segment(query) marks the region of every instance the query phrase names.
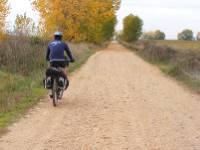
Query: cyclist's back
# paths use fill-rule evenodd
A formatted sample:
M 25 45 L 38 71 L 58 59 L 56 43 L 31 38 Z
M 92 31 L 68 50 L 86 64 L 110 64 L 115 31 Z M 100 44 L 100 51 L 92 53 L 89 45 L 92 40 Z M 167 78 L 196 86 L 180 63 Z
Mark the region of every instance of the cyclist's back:
M 67 55 L 68 56 L 67 60 L 69 61 L 74 60 L 74 59 L 70 50 L 67 44 L 61 41 L 62 38 L 60 36 L 56 36 L 55 34 L 55 40 L 50 43 L 49 44 L 47 49 L 46 60 L 51 62 L 60 61 L 66 61 L 65 51 Z
M 65 73 L 64 67 L 65 69 L 67 67 L 69 62 L 74 62 L 74 59 L 72 54 L 67 44 L 63 42 L 62 41 L 62 33 L 60 32 L 56 32 L 54 35 L 54 41 L 50 42 L 48 46 L 46 56 L 46 60 L 50 62 L 50 66 L 52 67 L 61 68 L 59 67 L 63 68 L 62 70 L 63 74 L 63 76 L 67 81 L 66 71 Z M 50 69 L 47 69 L 46 74 L 47 82 L 47 87 L 49 87 L 51 85 L 50 80 L 52 79 L 48 78 L 51 76 L 51 72 Z

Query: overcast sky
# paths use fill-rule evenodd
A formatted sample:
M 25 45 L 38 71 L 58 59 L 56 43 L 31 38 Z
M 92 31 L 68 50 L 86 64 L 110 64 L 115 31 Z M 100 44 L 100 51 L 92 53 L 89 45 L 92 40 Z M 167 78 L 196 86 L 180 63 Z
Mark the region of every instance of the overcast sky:
M 195 33 L 200 30 L 200 16 L 199 18 L 200 10 L 200 1 L 198 0 L 142 0 L 122 0 L 122 3 L 121 8 L 118 12 L 118 21 L 117 30 L 123 29 L 122 28 L 122 21 L 125 16 L 131 13 L 132 13 L 139 16 L 139 17 L 143 19 L 144 23 L 144 31 L 159 29 L 165 32 L 167 36 L 167 38 L 171 39 L 176 38 L 177 32 L 178 32 L 186 28 L 188 28 L 192 29 Z M 22 14 L 27 11 L 28 16 L 29 16 L 34 19 L 35 22 L 38 22 L 39 17 L 37 12 L 33 12 L 32 8 L 30 4 L 30 0 L 9 0 L 9 2 L 11 6 L 11 12 L 7 20 L 12 23 L 14 21 L 16 14 Z

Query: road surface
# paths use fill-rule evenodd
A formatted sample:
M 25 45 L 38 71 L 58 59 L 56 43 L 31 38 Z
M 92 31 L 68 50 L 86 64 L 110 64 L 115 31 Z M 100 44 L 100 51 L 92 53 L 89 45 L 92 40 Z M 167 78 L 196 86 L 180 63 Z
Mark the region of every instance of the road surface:
M 124 48 L 117 43 L 113 43 L 107 48 L 94 54 L 82 68 L 71 76 L 71 85 L 69 89 L 65 94 L 63 99 L 57 108 L 53 108 L 49 98 L 44 99 L 41 103 L 32 109 L 21 119 L 16 123 L 9 127 L 9 132 L 0 139 L 0 150 L 200 150 L 200 97 L 180 85 L 175 81 L 167 77 L 156 68 L 143 60 L 133 53 Z

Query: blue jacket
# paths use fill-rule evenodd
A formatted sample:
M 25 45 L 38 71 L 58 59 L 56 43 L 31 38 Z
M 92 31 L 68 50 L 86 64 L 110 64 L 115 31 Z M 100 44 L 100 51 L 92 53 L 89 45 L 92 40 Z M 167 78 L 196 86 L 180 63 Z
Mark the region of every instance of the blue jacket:
M 46 54 L 46 60 L 51 62 L 56 61 L 65 61 L 70 59 L 70 61 L 73 61 L 74 59 L 70 50 L 67 44 L 59 40 L 55 40 L 53 41 L 50 43 L 49 43 Z M 65 56 L 65 51 L 66 53 L 68 57 Z

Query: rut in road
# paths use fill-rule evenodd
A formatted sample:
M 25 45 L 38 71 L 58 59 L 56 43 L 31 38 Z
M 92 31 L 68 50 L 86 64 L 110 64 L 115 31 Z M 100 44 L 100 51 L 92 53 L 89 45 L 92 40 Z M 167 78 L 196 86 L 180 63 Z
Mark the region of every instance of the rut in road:
M 0 150 L 200 150 L 200 108 L 199 101 L 200 97 L 184 88 L 171 79 L 162 74 L 157 68 L 144 61 L 136 55 L 116 43 L 109 46 L 106 50 L 100 51 L 93 55 L 84 66 L 71 77 L 71 85 L 69 89 L 65 94 L 64 98 L 57 108 L 53 108 L 49 98 L 44 99 L 38 106 L 29 111 L 25 117 L 9 127 L 10 131 L 0 139 Z

